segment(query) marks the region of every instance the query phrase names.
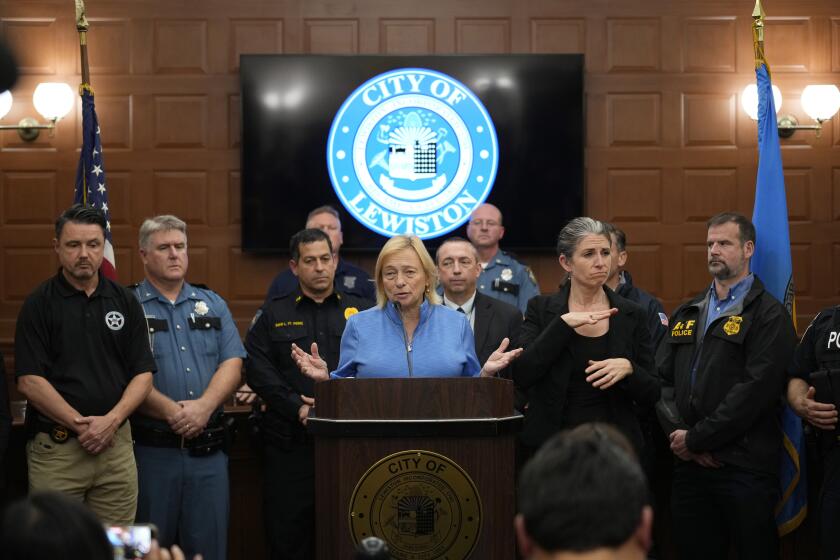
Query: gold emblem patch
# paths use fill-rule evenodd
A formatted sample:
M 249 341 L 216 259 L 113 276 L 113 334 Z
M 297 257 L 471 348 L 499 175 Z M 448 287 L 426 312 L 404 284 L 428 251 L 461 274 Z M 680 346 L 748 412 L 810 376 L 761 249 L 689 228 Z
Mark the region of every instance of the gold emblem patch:
M 357 308 L 353 307 L 349 307 L 344 310 L 344 314 L 345 320 L 349 319 L 352 316 L 358 313 L 359 311 Z
M 723 328 L 724 332 L 728 335 L 731 336 L 739 333 L 742 320 L 742 316 L 731 316 L 724 325 Z
M 482 507 L 476 486 L 466 472 L 451 459 L 433 452 L 421 450 L 407 450 L 384 457 L 369 468 L 357 484 L 350 501 L 350 523 L 351 535 L 355 544 L 369 536 L 376 536 L 388 542 L 393 558 L 398 560 L 467 559 L 476 544 L 482 522 Z
M 66 427 L 59 425 L 55 425 L 50 432 L 50 436 L 53 441 L 57 443 L 63 443 L 68 440 L 69 435 L 69 431 Z

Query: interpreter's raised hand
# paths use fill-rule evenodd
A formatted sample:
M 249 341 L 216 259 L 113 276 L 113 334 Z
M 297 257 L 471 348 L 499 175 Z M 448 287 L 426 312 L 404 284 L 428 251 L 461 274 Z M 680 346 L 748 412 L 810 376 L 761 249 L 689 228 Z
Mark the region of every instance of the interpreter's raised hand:
M 306 352 L 293 343 L 291 347 L 291 355 L 301 373 L 317 381 L 329 379 L 329 375 L 327 363 L 319 356 L 317 343 L 313 342 L 311 346 L 311 354 Z
M 505 337 L 498 348 L 489 356 L 482 369 L 480 375 L 483 376 L 495 376 L 497 373 L 505 368 L 522 353 L 523 348 L 517 348 L 507 352 L 506 350 L 510 343 L 509 338 Z
M 299 395 L 304 404 L 303 403 L 299 409 L 298 416 L 299 421 L 305 426 L 306 426 L 310 410 L 315 407 L 315 399 L 304 395 Z
M 576 328 L 585 325 L 593 325 L 618 313 L 618 308 L 611 308 L 611 309 L 596 311 L 583 311 L 569 312 L 561 316 L 564 322 L 571 328 Z
M 172 416 L 167 418 L 167 422 L 176 434 L 185 438 L 191 439 L 199 435 L 205 428 L 214 410 L 210 405 L 201 399 L 191 400 L 178 401 L 179 409 Z
M 103 416 L 92 416 L 82 417 L 74 419 L 75 424 L 80 427 L 85 425 L 87 429 L 79 429 L 78 441 L 87 452 L 93 455 L 97 455 L 112 445 L 113 437 L 119 427 L 118 419 L 110 413 Z
M 586 381 L 596 388 L 604 390 L 610 388 L 616 383 L 633 373 L 633 367 L 629 360 L 625 358 L 612 358 L 598 361 L 589 360 L 589 366 L 584 370 L 587 375 Z
M 796 414 L 817 428 L 823 430 L 832 430 L 836 427 L 838 419 L 838 413 L 834 404 L 819 402 L 815 400 L 815 387 L 809 386 L 806 394 L 790 403 L 795 410 Z

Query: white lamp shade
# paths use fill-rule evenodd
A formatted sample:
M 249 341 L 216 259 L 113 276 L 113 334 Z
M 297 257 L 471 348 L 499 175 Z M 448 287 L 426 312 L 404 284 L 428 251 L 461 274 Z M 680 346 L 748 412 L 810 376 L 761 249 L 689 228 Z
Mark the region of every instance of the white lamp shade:
M 41 83 L 36 88 L 33 95 L 33 103 L 36 110 L 45 118 L 49 120 L 60 119 L 67 115 L 73 107 L 75 100 L 75 96 L 73 91 L 68 84 L 62 83 Z
M 758 120 L 758 94 L 756 84 L 749 84 L 744 89 L 741 96 L 741 103 L 743 109 L 752 120 Z M 776 114 L 778 113 L 781 107 L 783 99 L 780 89 L 776 86 L 772 84 L 772 89 Z
M 803 110 L 813 119 L 819 121 L 824 121 L 833 117 L 840 109 L 840 91 L 836 85 L 809 85 L 803 91 L 801 99 Z
M 7 90 L 1 93 L 0 94 L 0 119 L 4 118 L 8 114 L 11 109 L 13 102 L 13 98 L 11 92 Z

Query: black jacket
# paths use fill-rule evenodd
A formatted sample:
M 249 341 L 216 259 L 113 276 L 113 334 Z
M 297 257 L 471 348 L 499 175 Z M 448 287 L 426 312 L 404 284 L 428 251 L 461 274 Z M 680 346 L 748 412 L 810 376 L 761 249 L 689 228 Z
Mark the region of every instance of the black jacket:
M 723 463 L 774 474 L 778 472 L 781 437 L 778 414 L 786 377 L 786 369 L 790 362 L 796 341 L 791 318 L 782 304 L 766 291 L 757 276 L 740 306 L 733 307 L 702 331 L 702 323 L 705 319 L 709 297 L 708 291 L 678 308 L 671 317 L 670 329 L 657 354 L 657 369 L 662 381 L 662 398 L 657 407 L 658 416 L 666 435 L 677 429 L 687 429 L 686 445 L 691 452 L 708 452 Z M 692 361 L 698 352 L 694 386 L 691 381 Z
M 567 325 L 561 316 L 569 311 L 568 302 L 570 283 L 566 282 L 556 294 L 535 297 L 529 302 L 519 344 L 526 350 L 514 363 L 514 382 L 528 390 L 529 404 L 522 435 L 522 442 L 531 447 L 539 446 L 556 432 L 564 428 L 564 408 L 571 372 L 573 348 L 570 344 L 574 330 Z M 654 362 L 644 310 L 636 304 L 621 297 L 605 286 L 605 291 L 612 307 L 618 308 L 619 313 L 611 318 L 608 334 L 608 347 L 611 358 L 627 358 L 633 366 L 633 373 L 607 390 L 610 405 L 616 425 L 631 438 L 637 449 L 641 449 L 642 436 L 633 407 L 634 400 L 644 406 L 653 406 L 660 397 L 659 381 L 652 375 Z
M 302 436 L 306 430 L 298 420 L 298 411 L 303 402 L 300 395 L 314 397 L 314 381 L 301 373 L 291 357 L 291 347 L 293 343 L 308 352 L 313 342 L 318 342 L 320 356 L 325 360 L 330 371 L 338 366 L 340 343 L 347 319 L 351 314 L 371 307 L 373 302 L 348 293 L 334 292 L 321 305 L 302 295 L 298 287 L 290 294 L 276 297 L 264 304 L 258 312 L 246 335 L 244 344 L 248 355 L 245 364 L 247 383 L 267 405 L 263 428 L 285 436 L 292 435 Z
M 510 338 L 509 350 L 518 347 L 518 342 L 523 320 L 520 310 L 515 306 L 483 294 L 476 292 L 474 303 L 475 316 L 474 327 L 475 349 L 479 363 L 482 367 L 491 354 L 498 348 L 504 338 Z M 510 368 L 506 368 L 499 375 L 506 378 L 510 377 Z

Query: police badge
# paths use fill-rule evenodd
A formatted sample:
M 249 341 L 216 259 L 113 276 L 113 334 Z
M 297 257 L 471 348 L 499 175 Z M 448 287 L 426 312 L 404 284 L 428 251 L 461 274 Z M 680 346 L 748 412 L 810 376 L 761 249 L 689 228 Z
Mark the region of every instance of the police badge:
M 206 315 L 209 311 L 208 305 L 202 299 L 195 304 L 194 309 L 195 313 L 200 316 Z
M 508 268 L 504 268 L 501 272 L 500 276 L 503 281 L 508 282 L 512 280 L 513 278 L 513 273 L 512 269 Z
M 740 331 L 740 325 L 742 321 L 742 317 L 738 316 L 731 316 L 724 325 L 723 328 L 724 332 L 729 336 L 737 335 Z

